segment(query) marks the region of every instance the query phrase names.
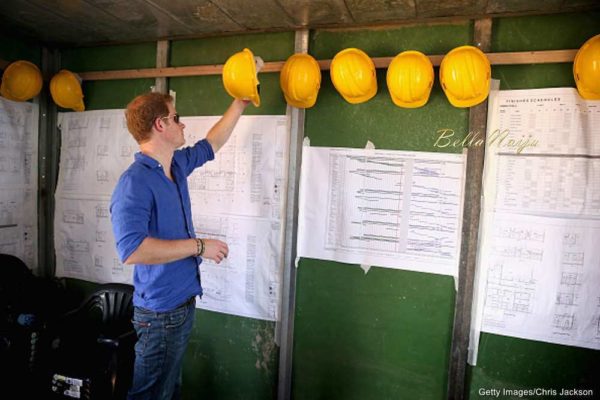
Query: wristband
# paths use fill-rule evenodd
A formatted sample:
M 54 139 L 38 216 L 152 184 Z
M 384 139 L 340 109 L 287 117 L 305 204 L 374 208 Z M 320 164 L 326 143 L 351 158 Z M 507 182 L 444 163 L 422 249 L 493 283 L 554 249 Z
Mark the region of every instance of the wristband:
M 199 257 L 200 257 L 204 254 L 205 248 L 205 244 L 203 240 L 199 238 L 196 238 L 197 248 L 197 252 L 196 256 Z

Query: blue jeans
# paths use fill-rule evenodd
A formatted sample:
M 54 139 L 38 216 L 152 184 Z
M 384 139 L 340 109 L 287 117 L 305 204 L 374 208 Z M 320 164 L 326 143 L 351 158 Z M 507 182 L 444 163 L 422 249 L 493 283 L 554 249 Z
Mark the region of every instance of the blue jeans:
M 188 343 L 194 320 L 195 312 L 195 297 L 170 312 L 156 312 L 139 307 L 134 307 L 134 313 L 133 322 L 138 338 L 135 348 L 135 361 L 132 385 L 128 394 L 128 399 L 169 400 L 181 399 L 181 374 L 183 357 Z

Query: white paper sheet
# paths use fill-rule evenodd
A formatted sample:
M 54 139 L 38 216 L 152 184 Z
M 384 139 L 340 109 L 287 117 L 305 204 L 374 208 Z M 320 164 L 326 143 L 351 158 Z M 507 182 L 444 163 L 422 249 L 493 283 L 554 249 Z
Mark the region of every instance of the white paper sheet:
M 502 91 L 493 90 L 490 95 L 488 122 L 488 133 L 503 133 L 495 142 L 487 141 L 478 267 L 469 350 L 469 363 L 476 365 L 479 330 L 535 340 L 593 348 L 598 348 L 598 333 L 592 325 L 598 326 L 598 294 L 595 288 L 600 287 L 599 263 L 597 249 L 600 214 L 600 102 L 582 100 L 573 88 Z M 565 242 L 577 236 L 577 254 L 585 254 L 574 280 L 562 280 L 566 270 L 565 257 L 572 249 Z M 507 276 L 519 279 L 513 292 L 506 288 Z M 522 148 L 505 146 L 511 141 L 530 144 Z M 568 296 L 577 297 L 573 304 L 563 304 Z M 498 294 L 506 295 L 500 304 Z M 596 238 L 595 246 L 588 239 Z M 586 234 L 585 241 L 579 237 Z M 526 308 L 520 302 L 529 304 Z M 564 282 L 574 282 L 569 286 Z
M 282 222 L 286 189 L 286 160 L 288 141 L 285 116 L 242 116 L 229 141 L 216 155 L 215 159 L 194 172 L 188 179 L 194 223 L 197 235 L 222 239 L 229 244 L 230 257 L 218 266 L 205 259 L 200 268 L 205 297 L 197 303 L 200 308 L 261 319 L 277 320 L 279 311 L 279 286 L 282 262 L 283 233 Z M 96 282 L 131 282 L 133 269 L 120 263 L 116 254 L 109 213 L 110 196 L 119 176 L 131 163 L 138 147 L 126 128 L 123 109 L 59 114 L 59 124 L 62 128 L 61 166 L 56 197 L 55 226 L 55 244 L 57 260 L 57 275 L 89 280 Z M 181 119 L 184 124 L 188 146 L 203 138 L 220 117 L 186 117 Z
M 366 149 L 326 148 L 305 146 L 303 152 L 299 207 L 298 256 L 357 264 L 378 266 L 457 276 L 465 162 L 463 154 L 429 153 Z
M 489 232 L 491 247 L 482 254 L 482 265 L 488 266 L 482 329 L 487 332 L 554 343 L 600 349 L 600 263 L 600 220 L 590 221 L 494 213 L 492 226 Z
M 287 157 L 288 151 L 287 118 L 283 116 L 246 116 L 239 120 L 233 135 L 224 147 L 219 150 L 215 159 L 196 171 L 188 178 L 195 229 L 198 236 L 216 238 L 228 243 L 230 252 L 227 260 L 218 265 L 206 259 L 201 266 L 201 273 L 204 295 L 197 305 L 199 308 L 272 321 L 279 319 L 279 290 L 282 272 L 284 233 L 282 229 L 285 209 L 285 194 L 287 190 Z M 187 143 L 192 143 L 204 137 L 208 130 L 218 119 L 212 117 L 193 117 L 182 119 L 186 126 Z
M 103 110 L 75 113 L 58 113 L 58 125 L 61 130 L 61 149 L 58 181 L 55 196 L 55 224 L 56 276 L 77 278 L 99 283 L 119 282 L 132 284 L 133 267 L 122 265 L 116 252 L 109 212 L 110 197 L 120 175 L 133 161 L 133 155 L 139 148 L 127 129 L 123 110 Z
M 33 103 L 25 102 L 14 102 L 0 97 L 0 253 L 13 255 L 21 259 L 34 273 L 38 272 L 37 236 L 38 214 L 37 190 L 38 186 L 38 116 L 39 105 Z

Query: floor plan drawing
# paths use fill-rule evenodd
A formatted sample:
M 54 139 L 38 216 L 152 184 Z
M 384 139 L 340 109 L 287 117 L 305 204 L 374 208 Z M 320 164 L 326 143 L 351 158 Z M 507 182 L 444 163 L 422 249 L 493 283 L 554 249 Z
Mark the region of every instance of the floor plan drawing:
M 38 186 L 38 112 L 39 108 L 37 104 L 28 102 L 13 102 L 0 96 L 0 251 L 20 258 L 33 272 L 37 274 L 38 264 L 37 244 L 38 208 L 37 196 Z

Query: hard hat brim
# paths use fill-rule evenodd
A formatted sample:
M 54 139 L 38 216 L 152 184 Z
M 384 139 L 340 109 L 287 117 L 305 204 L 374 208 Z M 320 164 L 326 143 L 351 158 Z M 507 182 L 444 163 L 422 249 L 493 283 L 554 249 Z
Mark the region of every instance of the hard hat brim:
M 586 100 L 600 100 L 600 93 L 596 93 L 585 89 L 580 86 L 582 85 L 577 85 L 577 89 L 580 96 L 582 98 Z
M 413 102 L 404 102 L 398 99 L 394 96 L 390 95 L 391 98 L 394 104 L 399 107 L 403 108 L 407 108 L 411 109 L 423 107 L 428 101 L 429 100 L 429 96 L 427 96 L 427 98 L 417 101 Z

